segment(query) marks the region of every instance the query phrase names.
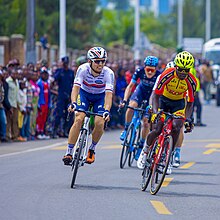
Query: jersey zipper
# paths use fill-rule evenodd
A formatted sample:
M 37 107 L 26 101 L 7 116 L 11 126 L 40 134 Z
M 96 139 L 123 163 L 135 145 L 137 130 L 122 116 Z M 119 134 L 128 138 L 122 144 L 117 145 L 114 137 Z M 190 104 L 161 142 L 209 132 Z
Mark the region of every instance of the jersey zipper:
M 178 84 L 177 84 L 176 88 L 177 90 L 180 80 L 178 80 Z

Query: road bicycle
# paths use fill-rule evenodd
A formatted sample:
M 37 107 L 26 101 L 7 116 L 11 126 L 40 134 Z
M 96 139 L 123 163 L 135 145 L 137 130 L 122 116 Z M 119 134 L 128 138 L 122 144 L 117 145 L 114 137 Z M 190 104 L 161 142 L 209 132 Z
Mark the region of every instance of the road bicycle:
M 128 157 L 128 166 L 130 167 L 132 164 L 135 158 L 141 135 L 142 121 L 142 120 L 144 113 L 149 111 L 150 106 L 149 105 L 146 109 L 147 102 L 145 101 L 143 101 L 140 108 L 136 108 L 129 106 L 126 107 L 134 110 L 134 114 L 132 118 L 132 120 L 127 130 L 125 138 L 123 142 L 122 143 L 122 148 L 120 160 L 120 168 L 123 169 L 126 163 Z M 120 109 L 118 110 L 120 114 Z
M 163 110 L 160 110 L 157 115 L 157 116 L 156 120 L 160 120 L 162 118 L 164 119 L 164 123 L 161 134 L 157 137 L 147 151 L 146 163 L 142 172 L 142 176 L 141 189 L 143 191 L 145 191 L 149 183 L 151 181 L 150 192 L 153 196 L 154 195 L 159 191 L 162 184 L 164 180 L 169 164 L 172 163 L 173 153 L 174 155 L 174 150 L 173 139 L 171 135 L 172 127 L 172 123 L 174 119 L 184 119 L 180 116 L 176 116 L 168 112 L 164 112 Z
M 88 111 L 76 110 L 79 112 L 84 112 L 86 116 L 85 116 L 83 125 L 80 131 L 80 133 L 73 151 L 73 159 L 70 165 L 71 165 L 71 169 L 73 173 L 72 176 L 71 184 L 71 188 L 73 188 L 75 183 L 79 167 L 84 166 L 85 162 L 86 164 L 86 159 L 88 154 L 89 148 L 88 141 L 89 143 L 89 136 L 91 132 L 90 126 L 90 122 L 91 116 L 96 116 L 103 117 L 103 115 L 96 113 L 90 112 L 92 111 Z M 106 126 L 106 122 L 104 126 L 105 128 Z

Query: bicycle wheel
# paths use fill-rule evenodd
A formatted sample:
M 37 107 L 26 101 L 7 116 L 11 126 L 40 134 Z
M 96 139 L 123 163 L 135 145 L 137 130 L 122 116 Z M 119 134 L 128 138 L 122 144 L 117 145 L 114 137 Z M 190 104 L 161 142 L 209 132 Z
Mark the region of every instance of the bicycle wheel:
M 83 130 L 80 135 L 81 135 L 79 140 L 80 140 L 79 144 L 79 148 L 77 154 L 76 159 L 74 159 L 73 175 L 71 183 L 71 187 L 72 189 L 75 183 L 78 170 L 78 169 L 80 165 L 80 160 L 82 160 L 82 149 L 84 148 L 86 140 L 85 141 L 86 137 L 86 132 L 87 131 Z
M 129 154 L 131 144 L 132 134 L 134 127 L 133 123 L 132 125 L 131 123 L 130 126 L 128 128 L 125 139 L 123 143 L 123 145 L 121 153 L 120 164 L 120 168 L 123 169 L 125 164 L 127 160 L 127 158 Z
M 152 166 L 154 162 L 155 149 L 156 149 L 158 143 L 158 139 L 157 138 L 153 145 L 150 146 L 150 149 L 147 155 L 145 166 L 142 172 L 142 179 L 141 186 L 141 190 L 144 191 L 146 190 L 151 178 L 152 172 Z
M 132 145 L 134 146 L 134 148 L 132 152 L 130 152 L 128 160 L 128 166 L 130 167 L 133 163 L 135 159 L 135 155 L 136 155 L 139 142 L 141 133 L 141 122 L 138 126 L 138 127 L 135 132 L 134 137 L 135 137 L 134 141 Z
M 161 156 L 160 154 L 160 160 L 158 164 L 155 163 L 152 171 L 151 184 L 150 192 L 152 195 L 156 195 L 156 194 L 159 190 L 164 180 L 169 163 L 172 153 L 173 143 L 173 139 L 171 135 L 169 135 L 165 138 L 164 142 L 164 146 L 159 146 L 164 148 L 163 149 Z

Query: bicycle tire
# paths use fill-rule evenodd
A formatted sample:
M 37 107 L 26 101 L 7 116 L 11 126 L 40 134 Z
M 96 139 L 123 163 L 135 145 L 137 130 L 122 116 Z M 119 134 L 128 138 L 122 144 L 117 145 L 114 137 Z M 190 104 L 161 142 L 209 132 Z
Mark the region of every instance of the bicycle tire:
M 133 141 L 134 150 L 131 152 L 130 152 L 128 160 L 128 166 L 131 167 L 135 159 L 135 156 L 137 152 L 138 144 L 140 139 L 141 131 L 141 122 L 138 126 L 137 130 L 136 128 L 134 143 Z
M 142 172 L 142 179 L 141 186 L 141 190 L 144 191 L 146 190 L 149 184 L 152 174 L 152 165 L 154 162 L 154 157 L 155 149 L 157 145 L 158 138 L 157 138 L 152 146 L 151 146 L 147 156 L 146 163 L 144 168 Z
M 121 153 L 120 162 L 120 168 L 123 169 L 127 160 L 130 150 L 130 143 L 132 135 L 132 132 L 134 128 L 134 126 L 135 125 L 131 124 L 130 125 L 128 128 L 125 139 L 123 143 L 123 145 Z
M 72 163 L 74 163 L 73 174 L 71 183 L 71 187 L 72 189 L 75 183 L 76 179 L 76 177 L 78 172 L 79 164 L 81 158 L 82 150 L 85 144 L 86 132 L 87 131 L 83 130 L 80 135 L 80 138 L 79 149 L 77 153 L 77 156 L 74 162 Z
M 170 158 L 171 158 L 173 146 L 173 139 L 171 135 L 169 135 L 165 138 L 164 142 L 164 146 L 165 145 L 163 150 L 164 152 L 165 150 L 165 164 L 163 169 L 162 172 L 159 172 L 159 166 L 162 166 L 159 164 L 154 164 L 153 171 L 152 169 L 151 185 L 150 192 L 152 195 L 156 195 L 156 194 L 160 189 L 164 180 L 165 176 L 166 176 L 166 172 L 169 165 Z M 159 175 L 160 175 L 161 173 L 161 176 L 159 180 Z

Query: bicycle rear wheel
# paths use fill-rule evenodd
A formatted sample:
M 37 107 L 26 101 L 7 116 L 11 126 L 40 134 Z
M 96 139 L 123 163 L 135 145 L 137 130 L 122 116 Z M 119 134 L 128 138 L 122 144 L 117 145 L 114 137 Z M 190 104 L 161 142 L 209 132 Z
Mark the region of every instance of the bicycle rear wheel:
M 131 143 L 133 128 L 134 130 L 134 126 L 135 125 L 131 124 L 130 125 L 128 128 L 125 139 L 123 143 L 122 152 L 121 150 L 120 164 L 120 168 L 123 169 L 125 164 L 127 160 L 128 154 L 129 156 L 130 145 L 133 143 Z
M 136 130 L 135 134 L 134 135 L 135 138 L 132 144 L 134 147 L 133 151 L 131 152 L 130 152 L 128 160 L 128 165 L 129 167 L 132 166 L 133 163 L 135 159 L 135 156 L 137 152 L 138 145 L 140 140 L 141 130 L 141 122 Z
M 153 145 L 150 146 L 149 152 L 148 152 L 146 161 L 145 166 L 142 172 L 142 179 L 141 186 L 141 190 L 144 191 L 146 190 L 151 178 L 152 172 L 152 166 L 154 162 L 155 149 L 156 149 L 158 143 L 158 139 L 157 138 Z
M 86 143 L 86 132 L 87 131 L 83 130 L 80 135 L 79 142 L 79 147 L 76 158 L 74 158 L 73 164 L 74 162 L 73 173 L 71 184 L 71 187 L 72 189 L 75 183 L 77 174 L 78 173 L 78 169 L 80 165 L 80 160 L 84 159 L 82 157 L 82 150 L 84 147 Z
M 156 194 L 160 189 L 164 180 L 169 163 L 172 153 L 173 143 L 173 139 L 171 135 L 169 135 L 165 138 L 164 142 L 164 146 L 159 146 L 164 148 L 163 149 L 161 156 L 160 154 L 160 160 L 158 164 L 155 163 L 152 171 L 151 184 L 150 192 L 152 195 L 156 195 Z

